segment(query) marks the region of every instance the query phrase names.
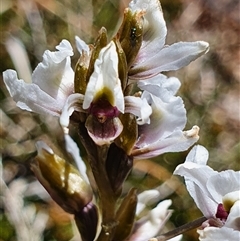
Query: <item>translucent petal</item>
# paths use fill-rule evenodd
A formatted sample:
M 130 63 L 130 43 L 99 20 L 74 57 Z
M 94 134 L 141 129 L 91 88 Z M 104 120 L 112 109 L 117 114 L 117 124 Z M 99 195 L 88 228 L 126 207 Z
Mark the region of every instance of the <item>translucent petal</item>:
M 168 102 L 170 98 L 176 94 L 179 89 L 181 85 L 180 80 L 174 77 L 172 77 L 168 78 L 167 76 L 160 74 L 157 75 L 152 77 L 148 79 L 138 81 L 137 83 L 138 87 L 142 90 L 145 90 L 154 95 L 162 99 L 163 101 Z
M 159 98 L 153 95 L 152 95 L 145 91 L 142 96 L 143 99 L 147 99 L 149 104 L 152 108 L 152 113 L 150 117 L 150 124 L 146 124 L 139 127 L 139 138 L 135 146 L 141 146 L 150 145 L 155 142 L 159 141 L 166 138 L 171 135 L 174 131 L 178 130 L 182 130 L 185 126 L 186 122 L 186 111 L 181 97 L 169 96 L 168 102 L 164 102 Z
M 70 118 L 70 117 L 75 110 L 81 112 L 83 112 L 82 105 L 84 97 L 84 95 L 77 93 L 70 95 L 67 100 L 62 110 L 62 112 L 60 118 L 60 123 L 63 128 L 67 128 L 69 124 Z
M 73 54 L 72 48 L 70 44 L 67 40 L 62 40 L 62 42 L 55 48 L 59 51 L 52 52 L 48 50 L 44 51 L 43 60 L 41 63 L 40 62 L 34 71 L 32 77 L 33 83 L 37 84 L 42 90 L 60 102 L 60 105 L 63 105 L 69 95 L 73 93 L 74 73 L 71 67 L 70 56 L 74 55 Z
M 229 215 L 226 221 L 225 226 L 226 227 L 233 228 L 231 229 L 237 230 L 239 231 L 239 235 L 240 235 L 240 200 L 238 200 L 232 207 L 230 211 Z
M 206 148 L 200 145 L 195 145 L 197 146 L 194 146 L 188 154 L 186 158 L 186 161 L 184 162 L 191 162 L 201 165 L 206 165 L 208 160 L 209 154 Z
M 115 44 L 112 40 L 107 46 L 100 51 L 98 59 L 96 59 L 94 66 L 94 71 L 90 78 L 85 94 L 85 98 L 83 104 L 83 109 L 88 109 L 92 101 L 100 95 L 105 94 L 108 98 L 109 103 L 113 106 L 116 106 L 119 111 L 123 113 L 124 111 L 124 101 L 122 89 L 120 80 L 118 77 L 118 57 Z
M 191 158 L 195 157 L 195 159 L 202 158 L 201 154 L 205 152 L 205 149 L 201 149 L 196 147 L 194 147 L 188 155 L 187 160 L 184 164 L 178 165 L 173 174 L 184 176 L 188 192 L 192 197 L 198 207 L 206 217 L 214 217 L 216 213 L 217 207 L 219 203 L 218 197 L 212 197 L 211 192 L 207 187 L 207 180 L 218 173 L 206 165 L 197 164 L 197 162 Z M 193 160 L 192 162 L 189 160 Z
M 146 99 L 142 99 L 138 97 L 130 96 L 126 96 L 124 97 L 125 103 L 125 113 L 131 113 L 138 117 L 137 119 L 137 123 L 140 125 L 151 122 L 150 121 L 149 116 L 151 115 L 152 111 L 152 110 L 148 103 L 147 103 Z
M 183 132 L 179 130 L 175 131 L 171 134 L 171 135 L 166 138 L 150 144 L 148 145 L 137 148 L 132 151 L 132 154 L 136 160 L 137 159 L 151 158 L 164 153 L 169 152 L 177 152 L 184 151 L 186 150 L 196 142 L 199 138 L 199 137 L 196 132 L 195 135 L 187 135 L 186 132 Z
M 157 206 L 148 212 L 147 215 L 140 219 L 136 224 L 136 228 L 133 233 L 129 240 L 130 241 L 145 241 L 153 237 L 162 229 L 164 225 L 171 215 L 171 212 L 167 211 L 172 202 L 171 200 L 165 200 L 161 202 L 157 205 Z
M 176 70 L 188 65 L 188 64 L 207 52 L 209 48 L 209 44 L 203 41 L 198 41 L 196 42 L 182 42 L 176 43 L 170 46 L 165 46 L 161 51 L 157 51 L 148 56 L 144 58 L 139 58 L 137 62 L 129 72 L 130 79 L 136 80 L 141 79 L 148 78 L 157 74 L 164 71 Z
M 136 212 L 137 217 L 147 206 L 148 205 L 152 205 L 155 201 L 157 202 L 160 198 L 160 194 L 158 190 L 156 189 L 150 189 L 152 190 L 148 190 L 144 191 L 138 195 L 138 200 Z
M 207 183 L 207 187 L 213 198 L 217 199 L 219 203 L 222 203 L 222 197 L 231 192 L 240 190 L 240 171 L 236 172 L 232 170 L 228 170 L 220 172 L 218 174 L 210 177 Z
M 19 107 L 28 111 L 32 111 L 41 114 L 45 114 L 47 113 L 53 115 L 60 115 L 62 106 L 62 103 L 60 103 L 49 95 L 40 89 L 38 85 L 34 84 L 30 84 L 26 83 L 22 80 L 17 78 L 17 74 L 16 71 L 12 70 L 7 70 L 3 72 L 3 79 L 6 86 L 10 94 Z

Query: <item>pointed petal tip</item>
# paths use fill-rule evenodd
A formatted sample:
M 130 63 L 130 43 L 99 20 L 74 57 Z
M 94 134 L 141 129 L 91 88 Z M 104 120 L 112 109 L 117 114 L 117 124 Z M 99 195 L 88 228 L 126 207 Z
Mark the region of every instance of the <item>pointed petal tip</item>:
M 44 150 L 48 152 L 50 154 L 54 154 L 53 150 L 44 142 L 42 141 L 37 141 L 35 145 L 39 154 L 41 153 L 41 155 L 43 150 Z
M 82 54 L 84 50 L 87 54 L 88 56 L 89 54 L 89 47 L 85 42 L 85 41 L 80 38 L 81 37 L 75 36 L 75 40 L 77 49 L 80 54 Z
M 199 41 L 200 46 L 202 47 L 203 51 L 205 51 L 206 54 L 209 50 L 211 48 L 209 47 L 209 43 L 204 41 Z

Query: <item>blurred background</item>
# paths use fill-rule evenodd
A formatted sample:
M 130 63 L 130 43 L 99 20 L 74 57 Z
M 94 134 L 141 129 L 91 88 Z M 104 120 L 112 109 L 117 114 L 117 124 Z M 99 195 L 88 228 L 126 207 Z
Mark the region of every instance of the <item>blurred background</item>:
M 176 76 L 181 80 L 182 86 L 178 94 L 183 98 L 187 110 L 188 120 L 186 129 L 190 129 L 195 124 L 201 128 L 199 144 L 203 145 L 210 151 L 209 165 L 216 170 L 221 171 L 227 169 L 240 170 L 240 164 L 240 57 L 240 4 L 238 0 L 171 0 L 161 0 L 162 6 L 168 29 L 166 43 L 170 44 L 180 41 L 190 41 L 203 40 L 210 43 L 210 52 L 181 70 L 165 73 L 169 76 Z M 0 196 L 0 241 L 38 241 L 58 241 L 79 240 L 72 216 L 66 213 L 54 203 L 32 174 L 30 164 L 36 154 L 35 142 L 40 139 L 50 143 L 54 150 L 61 152 L 62 148 L 62 133 L 56 118 L 48 116 L 43 117 L 36 114 L 23 111 L 17 107 L 4 86 L 1 74 L 0 79 L 0 149 L 2 161 L 1 167 Z M 115 33 L 121 23 L 124 8 L 128 6 L 129 0 L 118 1 L 114 0 L 109 1 L 95 0 L 1 0 L 0 12 L 1 16 L 0 58 L 1 57 L 0 73 L 9 68 L 17 70 L 19 77 L 27 82 L 31 82 L 31 72 L 42 59 L 43 51 L 48 49 L 53 51 L 63 38 L 69 40 L 75 50 L 76 48 L 74 38 L 76 34 L 88 43 L 92 43 L 96 37 L 100 28 L 106 26 L 110 38 Z M 150 160 L 142 160 L 134 163 L 134 168 L 125 185 L 125 190 L 134 185 L 141 191 L 161 185 L 173 202 L 171 207 L 174 211 L 165 231 L 193 220 L 202 215 L 187 192 L 182 179 L 171 175 L 176 166 L 184 161 L 188 152 L 166 154 Z M 193 241 L 198 240 L 196 231 L 192 230 L 184 235 L 183 241 Z M 73 69 L 79 56 L 75 54 L 72 59 Z

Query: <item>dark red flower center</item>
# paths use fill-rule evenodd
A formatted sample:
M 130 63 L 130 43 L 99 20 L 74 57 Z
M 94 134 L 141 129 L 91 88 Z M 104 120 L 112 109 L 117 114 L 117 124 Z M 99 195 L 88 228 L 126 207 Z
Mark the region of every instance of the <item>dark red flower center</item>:
M 216 213 L 216 217 L 222 220 L 226 220 L 228 216 L 228 213 L 224 208 L 223 204 L 219 203 L 221 204 L 218 204 L 217 212 Z
M 89 110 L 89 114 L 90 114 L 96 117 L 100 123 L 104 123 L 107 119 L 116 117 L 119 115 L 119 111 L 118 111 L 117 107 L 113 107 L 106 99 L 101 99 L 103 98 L 99 99 L 97 99 L 99 100 L 91 104 Z

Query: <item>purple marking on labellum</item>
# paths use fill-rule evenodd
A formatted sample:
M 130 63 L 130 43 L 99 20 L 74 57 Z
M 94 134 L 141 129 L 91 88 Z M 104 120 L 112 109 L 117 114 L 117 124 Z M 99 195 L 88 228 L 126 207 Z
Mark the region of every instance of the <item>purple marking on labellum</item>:
M 223 204 L 218 204 L 217 213 L 216 212 L 216 217 L 222 220 L 226 220 L 228 216 L 228 213 L 224 208 Z
M 108 101 L 104 99 L 101 99 L 94 103 L 91 103 L 91 105 L 89 109 L 89 113 L 96 117 L 100 123 L 104 123 L 108 118 L 113 118 L 118 116 L 120 112 L 119 111 L 117 108 L 118 107 L 113 107 Z

